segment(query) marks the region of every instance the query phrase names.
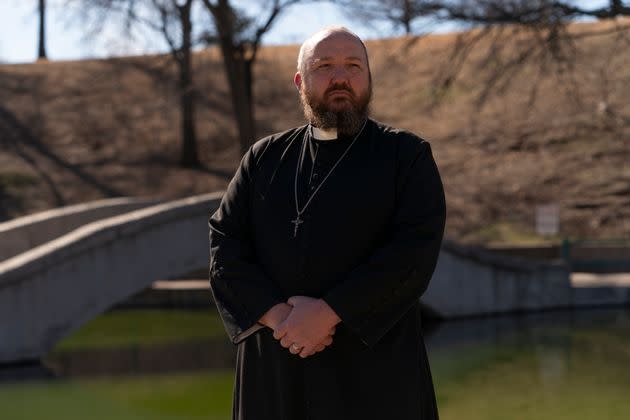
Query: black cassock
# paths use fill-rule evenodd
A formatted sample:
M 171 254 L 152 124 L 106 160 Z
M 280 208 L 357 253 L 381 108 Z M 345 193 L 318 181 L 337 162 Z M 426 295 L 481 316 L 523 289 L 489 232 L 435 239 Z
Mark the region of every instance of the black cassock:
M 351 137 L 325 141 L 313 139 L 309 124 L 267 137 L 255 143 L 245 155 L 217 210 L 210 218 L 210 284 L 215 301 L 231 341 L 238 345 L 232 419 L 241 420 L 372 420 L 430 420 L 438 418 L 434 389 L 422 334 L 418 299 L 426 289 L 435 267 L 443 235 L 446 209 L 442 182 L 428 142 L 408 132 L 390 128 L 369 118 L 362 132 L 327 179 L 326 174 L 353 141 Z M 305 359 L 291 353 L 273 338 L 273 331 L 256 322 L 271 307 L 296 295 L 323 298 L 341 318 L 330 347 Z M 323 181 L 305 211 L 295 237 L 296 208 L 294 186 L 297 169 L 298 175 L 298 200 L 300 208 Z

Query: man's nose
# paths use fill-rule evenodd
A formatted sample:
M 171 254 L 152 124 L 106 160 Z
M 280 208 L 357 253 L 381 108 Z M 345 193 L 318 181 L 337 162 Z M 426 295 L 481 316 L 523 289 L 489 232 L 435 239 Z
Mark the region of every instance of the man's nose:
M 348 72 L 345 66 L 336 66 L 332 68 L 331 80 L 332 82 L 339 81 L 348 80 Z

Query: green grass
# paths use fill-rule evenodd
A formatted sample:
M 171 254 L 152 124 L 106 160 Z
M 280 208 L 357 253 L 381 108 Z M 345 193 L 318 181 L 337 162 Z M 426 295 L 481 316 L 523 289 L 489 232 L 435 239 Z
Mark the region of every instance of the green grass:
M 0 406 L 2 410 L 1 418 L 8 420 L 63 420 L 82 419 L 99 420 L 103 419 L 130 420 L 148 419 L 155 420 L 180 420 L 193 419 L 216 420 L 229 420 L 231 409 L 231 393 L 233 385 L 233 371 L 218 371 L 218 372 L 180 375 L 157 375 L 137 377 L 108 378 L 104 379 L 15 385 L 10 387 L 0 386 Z
M 475 242 L 480 242 L 489 245 L 507 244 L 514 245 L 528 245 L 551 244 L 560 242 L 562 238 L 560 235 L 548 236 L 539 235 L 533 229 L 529 229 L 517 223 L 502 222 L 488 224 L 468 233 L 467 237 L 471 239 L 474 238 Z
M 36 184 L 38 181 L 37 177 L 32 175 L 19 172 L 0 172 L 0 189 L 17 188 Z
M 92 349 L 103 349 L 124 348 L 218 338 L 228 338 L 216 310 L 210 308 L 207 310 L 117 310 L 103 314 L 92 320 L 75 332 L 58 343 L 53 351 L 57 352 Z

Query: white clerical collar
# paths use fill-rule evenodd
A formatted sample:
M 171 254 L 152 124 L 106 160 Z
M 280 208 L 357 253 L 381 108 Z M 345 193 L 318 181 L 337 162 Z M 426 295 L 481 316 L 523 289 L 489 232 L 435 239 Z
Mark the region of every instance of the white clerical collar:
M 329 130 L 325 130 L 312 126 L 312 134 L 315 139 L 322 140 L 332 140 L 337 139 L 337 129 L 335 128 Z

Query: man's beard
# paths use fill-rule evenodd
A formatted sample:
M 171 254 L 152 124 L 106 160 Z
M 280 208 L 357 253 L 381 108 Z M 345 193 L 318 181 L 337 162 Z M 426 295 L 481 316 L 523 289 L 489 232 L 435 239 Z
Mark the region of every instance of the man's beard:
M 300 98 L 302 103 L 304 115 L 308 122 L 314 126 L 324 130 L 337 129 L 338 135 L 351 136 L 357 134 L 362 127 L 371 110 L 369 108 L 372 92 L 371 84 L 366 93 L 358 98 L 347 85 L 335 85 L 327 89 L 323 96 L 325 98 L 319 101 L 311 96 L 304 86 L 300 91 Z M 335 110 L 325 102 L 328 93 L 336 90 L 344 90 L 350 93 L 353 99 L 350 102 L 350 106 L 346 106 L 340 109 Z

